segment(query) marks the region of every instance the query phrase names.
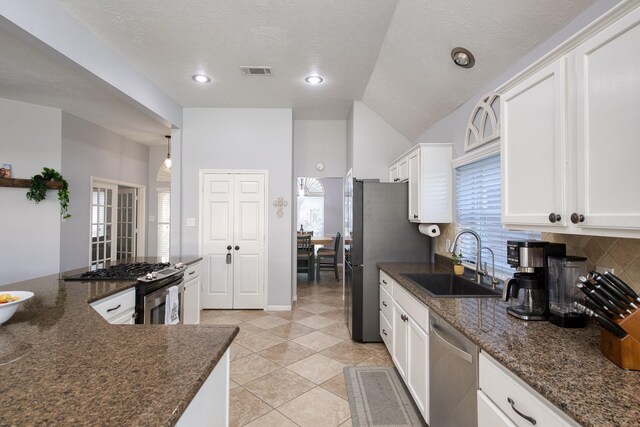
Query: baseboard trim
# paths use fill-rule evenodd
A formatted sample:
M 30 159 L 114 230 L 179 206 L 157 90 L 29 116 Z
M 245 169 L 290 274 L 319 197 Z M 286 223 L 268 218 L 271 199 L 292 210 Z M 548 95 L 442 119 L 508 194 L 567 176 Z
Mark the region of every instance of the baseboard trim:
M 270 305 L 268 306 L 267 307 L 267 311 L 291 311 L 291 305 Z

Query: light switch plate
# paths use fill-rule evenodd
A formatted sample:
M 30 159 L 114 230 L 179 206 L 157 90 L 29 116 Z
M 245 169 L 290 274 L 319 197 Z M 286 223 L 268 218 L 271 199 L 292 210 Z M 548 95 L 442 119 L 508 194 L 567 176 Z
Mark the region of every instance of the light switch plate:
M 186 226 L 191 227 L 195 227 L 196 223 L 196 222 L 195 218 L 187 218 L 186 225 Z

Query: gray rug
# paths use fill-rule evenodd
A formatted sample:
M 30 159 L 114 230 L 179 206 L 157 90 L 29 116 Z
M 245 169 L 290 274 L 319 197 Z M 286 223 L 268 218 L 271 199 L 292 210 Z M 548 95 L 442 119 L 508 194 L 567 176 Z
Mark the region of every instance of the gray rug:
M 378 426 L 393 427 L 416 426 L 427 426 L 419 411 L 395 368 L 381 367 L 345 367 L 344 372 L 353 426 Z

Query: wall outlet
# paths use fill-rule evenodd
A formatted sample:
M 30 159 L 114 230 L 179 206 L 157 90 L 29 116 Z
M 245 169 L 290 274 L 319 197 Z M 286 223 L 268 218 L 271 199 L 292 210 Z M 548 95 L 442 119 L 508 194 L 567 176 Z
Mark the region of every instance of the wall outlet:
M 602 274 L 603 273 L 606 271 L 611 272 L 609 273 L 615 274 L 615 269 L 611 267 L 602 266 L 596 265 L 595 270 L 597 272 Z
M 186 222 L 186 226 L 191 227 L 195 227 L 196 223 L 196 222 L 195 218 L 187 218 Z

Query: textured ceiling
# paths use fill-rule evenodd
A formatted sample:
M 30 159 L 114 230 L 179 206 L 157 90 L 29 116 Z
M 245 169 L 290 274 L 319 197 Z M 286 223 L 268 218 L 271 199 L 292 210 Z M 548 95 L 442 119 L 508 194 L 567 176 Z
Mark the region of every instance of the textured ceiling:
M 594 2 L 590 0 L 520 0 L 202 0 L 54 0 L 57 4 L 111 48 L 128 60 L 133 67 L 184 107 L 292 107 L 295 119 L 345 119 L 353 100 L 362 100 L 412 141 L 439 119 L 447 115 L 536 45 L 546 39 Z M 163 144 L 166 127 L 141 111 L 126 97 L 61 56 L 8 30 L 6 22 L 0 29 L 0 97 L 57 107 L 141 142 Z M 476 67 L 461 70 L 452 64 L 449 54 L 454 46 L 464 46 L 476 54 Z M 274 75 L 269 77 L 246 77 L 239 72 L 242 65 L 272 66 Z M 195 72 L 204 72 L 213 78 L 213 84 L 197 85 L 190 79 Z M 303 82 L 305 76 L 317 73 L 325 77 L 325 84 L 311 87 Z

